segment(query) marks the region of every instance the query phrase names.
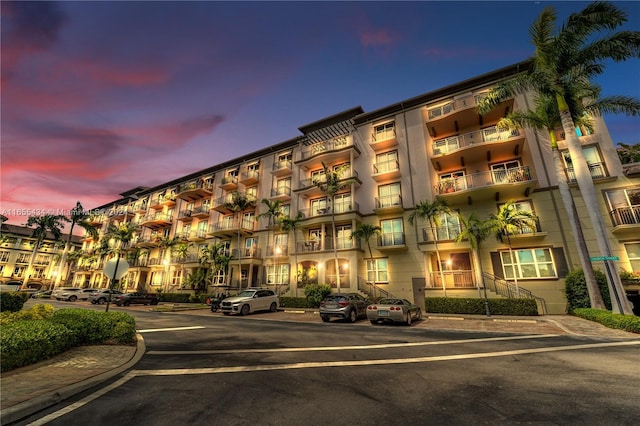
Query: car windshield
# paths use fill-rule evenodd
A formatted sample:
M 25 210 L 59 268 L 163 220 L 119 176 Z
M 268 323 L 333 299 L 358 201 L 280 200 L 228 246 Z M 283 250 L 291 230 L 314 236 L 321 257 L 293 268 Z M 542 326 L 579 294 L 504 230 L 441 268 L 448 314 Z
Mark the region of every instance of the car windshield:
M 250 298 L 254 296 L 256 292 L 257 291 L 243 291 L 236 296 L 241 297 L 246 297 Z
M 326 297 L 325 301 L 329 301 L 338 302 L 346 300 L 346 297 L 342 296 L 330 296 Z

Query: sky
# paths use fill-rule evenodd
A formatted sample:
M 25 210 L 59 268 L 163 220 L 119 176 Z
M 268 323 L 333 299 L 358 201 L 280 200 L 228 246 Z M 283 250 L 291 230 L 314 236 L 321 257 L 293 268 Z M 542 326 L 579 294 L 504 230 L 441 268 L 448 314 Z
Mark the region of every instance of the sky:
M 324 2 L 194 2 L 145 1 L 1 2 L 0 212 L 13 224 L 23 225 L 31 214 L 68 214 L 79 200 L 87 210 L 115 200 L 121 193 L 138 186 L 153 186 L 301 135 L 299 127 L 358 105 L 368 112 L 525 60 L 533 55 L 528 29 L 545 7 L 552 6 L 557 12 L 559 24 L 589 3 L 576 1 Z M 640 96 L 640 59 L 608 64 L 605 75 L 597 80 L 605 95 Z M 640 118 L 605 116 L 614 143 L 640 143 Z M 628 22 L 618 29 L 640 29 L 640 2 L 613 2 L 628 14 Z

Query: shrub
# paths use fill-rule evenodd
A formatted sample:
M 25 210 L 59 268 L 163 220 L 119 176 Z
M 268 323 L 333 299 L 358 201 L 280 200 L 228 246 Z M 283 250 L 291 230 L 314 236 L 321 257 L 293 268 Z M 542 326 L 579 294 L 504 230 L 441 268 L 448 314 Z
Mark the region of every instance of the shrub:
M 61 324 L 72 330 L 75 334 L 76 340 L 75 344 L 96 344 L 114 342 L 125 344 L 134 342 L 135 334 L 135 320 L 131 315 L 120 312 L 103 312 L 93 311 L 77 308 L 67 308 L 56 311 L 49 321 Z
M 313 308 L 312 304 L 307 298 L 297 297 L 280 297 L 280 306 L 284 308 Z
M 0 336 L 0 368 L 2 372 L 31 364 L 47 359 L 64 351 L 74 346 L 76 339 L 73 332 L 63 325 L 45 320 L 27 320 L 25 321 L 18 321 L 2 326 L 2 332 Z
M 568 312 L 572 313 L 574 309 L 583 308 L 591 308 L 591 303 L 583 271 L 582 268 L 568 273 L 565 279 L 565 292 L 567 299 Z M 604 302 L 607 309 L 611 310 L 611 301 L 607 282 L 605 274 L 599 270 L 594 270 L 597 282 Z
M 614 314 L 609 311 L 599 309 L 585 308 L 576 308 L 572 313 L 573 315 L 592 321 L 597 322 L 611 328 L 619 329 L 635 333 L 640 333 L 640 317 L 632 315 L 628 315 Z
M 425 312 L 438 313 L 467 314 L 486 315 L 485 303 L 484 299 L 475 298 L 430 297 L 425 299 Z M 534 299 L 489 299 L 490 314 L 501 315 L 519 315 L 534 316 L 538 315 L 537 303 Z
M 0 312 L 16 312 L 20 311 L 28 300 L 29 294 L 25 292 L 0 292 Z
M 159 301 L 163 302 L 178 303 L 186 303 L 190 302 L 191 293 L 160 293 L 159 291 L 158 295 Z
M 315 308 L 320 306 L 320 304 L 331 292 L 331 287 L 326 284 L 309 284 L 304 287 L 304 293 L 307 300 L 310 305 Z
M 4 312 L 0 313 L 0 324 L 5 325 L 16 321 L 27 320 L 32 320 L 45 319 L 49 318 L 53 314 L 54 310 L 53 306 L 49 304 L 37 304 L 26 310 L 22 310 L 18 312 Z

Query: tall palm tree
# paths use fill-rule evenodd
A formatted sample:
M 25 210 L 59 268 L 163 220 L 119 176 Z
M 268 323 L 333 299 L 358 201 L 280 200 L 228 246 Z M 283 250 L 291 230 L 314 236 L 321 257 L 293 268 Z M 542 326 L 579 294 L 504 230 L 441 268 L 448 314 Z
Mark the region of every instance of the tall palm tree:
M 524 230 L 535 230 L 537 217 L 533 212 L 518 209 L 517 205 L 510 201 L 501 206 L 497 214 L 492 214 L 490 218 L 490 227 L 495 231 L 497 240 L 502 242 L 505 236 L 509 247 L 510 260 L 513 270 L 513 276 L 518 298 L 520 294 L 518 283 L 518 272 L 513 254 L 511 235 L 522 232 Z
M 535 106 L 534 110 L 512 112 L 498 122 L 498 128 L 513 130 L 522 127 L 527 127 L 546 131 L 549 137 L 559 192 L 565 210 L 570 217 L 569 224 L 576 241 L 580 262 L 583 270 L 592 308 L 606 309 L 595 275 L 584 236 L 576 205 L 568 185 L 567 176 L 564 171 L 562 155 L 559 149 L 555 130 L 562 124 L 556 100 L 546 95 L 538 95 L 535 100 Z M 586 114 L 580 114 L 574 119 L 577 125 L 587 128 L 592 128 L 592 123 Z
M 304 218 L 304 216 L 300 210 L 294 218 L 288 217 L 280 217 L 280 225 L 284 231 L 293 232 L 294 249 L 295 275 L 295 279 L 294 296 L 297 297 L 298 279 L 299 275 L 298 275 L 297 236 L 296 230 L 297 230 L 301 222 Z
M 409 222 L 413 225 L 417 218 L 423 219 L 428 221 L 433 237 L 434 245 L 436 252 L 438 267 L 440 271 L 440 277 L 442 282 L 442 286 L 445 297 L 447 296 L 446 289 L 446 285 L 439 251 L 437 229 L 440 223 L 440 219 L 442 215 L 448 215 L 452 213 L 446 201 L 441 196 L 436 196 L 432 202 L 426 200 L 419 202 L 411 213 L 408 218 Z
M 273 232 L 274 243 L 272 244 L 274 256 L 276 254 L 275 241 L 275 231 L 276 227 L 279 223 L 279 219 L 282 215 L 282 201 L 280 200 L 271 201 L 265 198 L 260 201 L 267 207 L 267 211 L 258 215 L 257 218 L 266 217 L 268 220 L 268 226 L 267 245 L 269 245 L 271 234 Z
M 171 255 L 173 251 L 174 247 L 181 243 L 181 239 L 177 236 L 171 238 L 167 237 L 163 237 L 159 238 L 158 243 L 158 249 L 165 249 L 164 258 L 162 261 L 166 266 L 167 270 L 167 275 L 166 284 L 162 286 L 164 287 L 164 292 L 168 292 L 169 282 L 170 282 L 169 275 L 171 260 Z
M 482 263 L 480 259 L 480 244 L 485 241 L 492 232 L 492 222 L 489 220 L 480 220 L 472 213 L 467 219 L 461 215 L 458 216 L 461 225 L 461 230 L 456 238 L 456 242 L 460 242 L 464 240 L 468 241 L 473 254 L 474 270 L 477 270 L 476 279 L 479 291 L 481 283 L 484 291 L 485 308 L 487 317 L 491 316 L 486 289 L 483 276 Z
M 375 284 L 377 276 L 377 265 L 374 261 L 370 242 L 370 238 L 381 233 L 381 227 L 369 224 L 361 224 L 356 227 L 356 229 L 352 232 L 351 237 L 352 239 L 365 240 L 368 248 L 371 263 L 374 268 L 374 277 L 372 282 L 373 296 L 375 299 L 375 290 L 376 286 Z
M 74 228 L 77 225 L 84 229 L 85 233 L 93 238 L 98 238 L 98 229 L 88 221 L 90 215 L 85 210 L 79 200 L 76 205 L 70 212 L 69 221 L 71 224 L 62 256 L 59 268 L 58 270 L 54 287 L 59 285 L 62 278 L 63 269 L 68 252 L 71 246 L 71 241 Z
M 105 235 L 108 240 L 114 242 L 114 250 L 116 254 L 116 262 L 114 271 L 118 272 L 121 254 L 126 252 L 138 229 L 137 225 L 131 222 L 125 222 L 118 225 L 110 224 Z M 110 294 L 106 305 L 105 312 L 108 312 L 111 299 L 111 294 Z M 116 283 L 115 275 L 111 282 L 110 289 L 113 290 Z
M 180 262 L 181 268 L 181 277 L 184 277 L 184 260 L 186 259 L 193 244 L 184 242 L 180 242 L 173 247 L 172 246 L 171 252 L 174 258 Z
M 242 214 L 250 208 L 255 207 L 256 201 L 250 198 L 245 194 L 238 192 L 234 192 L 232 195 L 231 200 L 224 204 L 226 208 L 234 213 L 237 229 L 237 242 L 238 246 L 237 250 L 238 256 L 238 290 L 241 290 L 242 286 L 242 259 L 241 236 L 241 230 Z
M 225 277 L 228 277 L 228 268 L 231 258 L 225 251 L 225 245 L 223 242 L 211 245 L 202 249 L 200 258 L 200 262 L 203 266 L 207 266 L 211 269 L 207 275 L 211 278 L 210 281 L 212 281 L 218 271 L 223 271 Z
M 535 49 L 532 72 L 512 80 L 502 93 L 498 93 L 486 103 L 498 104 L 505 94 L 530 90 L 556 99 L 576 180 L 592 223 L 600 252 L 605 256 L 611 256 L 612 252 L 598 203 L 596 190 L 576 133 L 574 118 L 583 100 L 572 97 L 576 92 L 586 96 L 589 90 L 596 91 L 587 99 L 597 99 L 599 88 L 590 81 L 604 72 L 606 60 L 620 61 L 640 57 L 640 31 L 614 31 L 627 20 L 626 13 L 609 2 L 595 2 L 588 5 L 581 11 L 570 15 L 562 26 L 556 31 L 556 11 L 551 7 L 544 9 L 529 30 Z M 612 304 L 614 313 L 632 314 L 632 307 L 626 297 L 614 262 L 604 261 L 605 268 L 608 272 L 610 291 L 616 299 Z M 617 97 L 621 100 L 635 101 L 632 97 Z M 590 112 L 589 106 L 582 106 Z
M 31 236 L 36 239 L 29 263 L 25 272 L 22 286 L 26 286 L 30 277 L 37 252 L 44 239 L 50 234 L 55 242 L 61 238 L 63 225 L 68 219 L 62 215 L 50 215 L 46 214 L 41 216 L 29 216 L 26 224 L 24 225 L 30 228 L 35 226 Z
M 327 197 L 330 201 L 332 230 L 332 238 L 337 290 L 340 294 L 341 286 L 338 255 L 337 252 L 337 240 L 335 218 L 335 206 L 334 201 L 336 195 L 356 182 L 355 178 L 343 178 L 343 176 L 349 166 L 344 165 L 331 169 L 326 163 L 322 162 L 323 173 L 321 178 L 316 178 L 313 182 Z

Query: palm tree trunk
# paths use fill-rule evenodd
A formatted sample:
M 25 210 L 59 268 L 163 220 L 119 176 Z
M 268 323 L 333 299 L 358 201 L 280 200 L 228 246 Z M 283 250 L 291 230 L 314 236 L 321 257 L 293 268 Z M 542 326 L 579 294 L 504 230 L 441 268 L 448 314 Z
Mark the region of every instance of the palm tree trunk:
M 298 279 L 298 258 L 296 229 L 294 226 L 293 230 L 294 240 L 294 259 L 295 263 L 294 268 L 295 273 L 294 286 L 294 297 L 297 297 Z
M 238 265 L 239 269 L 238 274 L 238 291 L 239 293 L 242 289 L 242 264 L 241 241 L 241 235 L 240 231 L 241 221 L 241 215 L 242 214 L 238 213 L 237 233 L 238 253 Z
M 484 278 L 481 259 L 479 255 L 480 251 L 480 243 L 478 243 L 475 251 L 474 249 L 474 256 L 477 263 L 480 279 L 480 283 L 482 284 L 486 315 L 487 317 L 491 316 L 486 286 L 484 283 Z
M 30 257 L 30 260 L 24 275 L 23 282 L 21 286 L 21 288 L 26 288 L 33 266 L 37 252 L 38 249 L 40 245 L 41 241 L 40 239 L 37 239 L 34 244 L 34 248 Z
M 434 243 L 437 257 L 438 267 L 440 271 L 440 274 L 444 296 L 447 297 L 446 286 L 442 264 L 438 246 L 436 228 L 433 219 L 429 219 L 430 224 L 432 232 L 434 239 Z
M 367 244 L 369 251 L 370 255 L 370 259 L 374 268 L 374 277 L 372 283 L 373 298 L 375 298 L 375 296 L 376 284 L 375 284 L 377 276 L 377 263 L 374 263 L 373 258 L 373 256 L 371 246 L 369 241 L 367 238 Z
M 592 178 L 582 151 L 582 147 L 575 131 L 575 127 L 567 104 L 562 94 L 556 95 L 563 127 L 577 182 L 594 229 L 597 242 L 602 256 L 612 257 L 612 252 L 599 208 L 599 204 Z M 615 263 L 605 260 L 604 265 L 610 292 L 613 312 L 628 315 L 633 315 L 632 307 L 625 294 Z
M 337 241 L 335 221 L 335 216 L 334 199 L 335 198 L 331 197 L 331 203 L 332 233 L 333 247 L 336 276 L 337 292 L 340 293 L 341 289 L 341 285 L 339 265 L 339 261 L 337 251 Z
M 54 285 L 54 288 L 60 285 L 60 283 L 62 276 L 66 259 L 71 243 L 72 234 L 75 224 L 76 223 L 72 221 L 67 239 L 63 252 Z

